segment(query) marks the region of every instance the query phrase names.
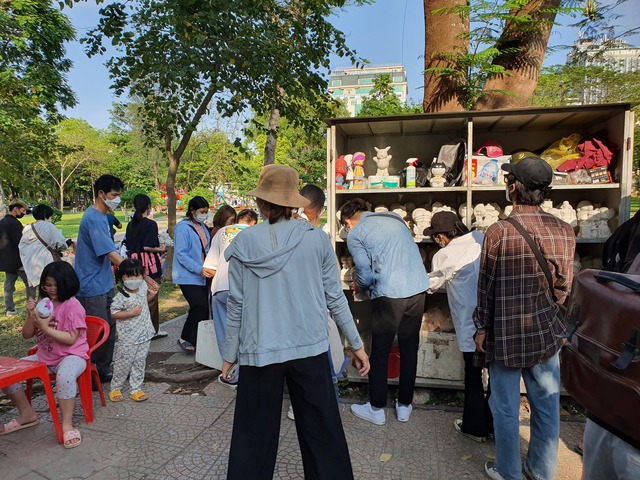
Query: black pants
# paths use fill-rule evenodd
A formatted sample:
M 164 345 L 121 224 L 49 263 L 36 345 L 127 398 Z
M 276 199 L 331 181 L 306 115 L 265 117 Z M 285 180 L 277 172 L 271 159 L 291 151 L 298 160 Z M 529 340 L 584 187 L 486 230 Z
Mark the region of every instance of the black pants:
M 189 342 L 196 347 L 197 341 L 197 333 L 199 321 L 210 319 L 210 313 L 209 291 L 206 286 L 194 285 L 180 285 L 181 290 L 189 305 L 189 310 L 181 334 L 182 339 Z
M 90 297 L 76 297 L 84 308 L 87 316 L 95 316 L 104 319 L 108 323 L 110 328 L 109 335 L 106 342 L 92 353 L 92 362 L 95 363 L 101 378 L 107 378 L 111 373 L 111 367 L 113 356 L 116 334 L 116 321 L 112 318 L 110 309 L 114 296 L 114 291 L 113 289 L 108 292 L 101 295 Z
M 295 414 L 295 422 L 304 468 L 304 479 L 309 480 L 321 479 L 332 480 L 353 479 L 352 468 L 329 367 L 328 354 L 259 367 L 242 365 L 237 394 L 227 480 L 269 480 L 273 478 L 278 447 L 282 410 L 284 383 L 285 379 Z
M 493 418 L 488 403 L 490 395 L 490 386 L 485 396 L 482 380 L 482 367 L 473 366 L 473 362 L 474 352 L 463 352 L 464 361 L 465 363 L 464 392 L 465 396 L 462 423 L 462 431 L 469 434 L 480 437 L 486 437 L 489 433 L 493 433 Z
M 397 299 L 382 297 L 372 300 L 372 346 L 370 360 L 369 385 L 370 401 L 372 406 L 380 408 L 385 407 L 387 403 L 387 378 L 388 360 L 393 341 L 397 333 L 400 353 L 400 372 L 398 398 L 399 402 L 406 405 L 411 404 L 413 398 L 417 367 L 417 359 L 419 344 L 419 335 L 425 303 L 425 292 L 410 297 Z

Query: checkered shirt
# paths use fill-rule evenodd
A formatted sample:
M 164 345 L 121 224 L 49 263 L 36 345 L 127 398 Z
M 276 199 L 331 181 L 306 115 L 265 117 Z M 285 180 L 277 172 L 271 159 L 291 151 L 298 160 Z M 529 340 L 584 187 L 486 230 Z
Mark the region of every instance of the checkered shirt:
M 564 329 L 558 307 L 554 303 L 545 275 L 529 245 L 519 232 L 508 222 L 500 221 L 490 226 L 486 232 L 482 251 L 478 287 L 478 304 L 474 314 L 474 321 L 477 327 L 487 329 L 486 352 L 486 362 L 499 361 L 510 367 L 527 368 L 547 360 L 559 350 L 562 341 L 555 335 L 561 333 Z M 571 226 L 536 206 L 519 205 L 514 208 L 510 216 L 518 221 L 530 235 L 545 258 L 552 274 L 555 293 L 559 303 L 563 303 L 570 288 L 573 276 L 573 262 L 575 250 L 575 235 Z

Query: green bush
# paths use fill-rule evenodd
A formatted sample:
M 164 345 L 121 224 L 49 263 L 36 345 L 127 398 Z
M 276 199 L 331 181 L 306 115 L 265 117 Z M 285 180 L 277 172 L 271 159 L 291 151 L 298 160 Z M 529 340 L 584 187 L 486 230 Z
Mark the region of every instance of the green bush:
M 190 200 L 196 196 L 202 196 L 208 201 L 211 206 L 212 203 L 213 193 L 210 188 L 202 187 L 198 187 L 181 196 L 182 206 L 186 209 L 188 204 Z
M 122 204 L 125 209 L 132 208 L 133 206 L 133 200 L 137 194 L 143 194 L 149 196 L 151 203 L 153 207 L 160 205 L 164 203 L 160 193 L 155 190 L 148 191 L 142 188 L 135 187 L 137 188 L 126 189 L 121 195 Z

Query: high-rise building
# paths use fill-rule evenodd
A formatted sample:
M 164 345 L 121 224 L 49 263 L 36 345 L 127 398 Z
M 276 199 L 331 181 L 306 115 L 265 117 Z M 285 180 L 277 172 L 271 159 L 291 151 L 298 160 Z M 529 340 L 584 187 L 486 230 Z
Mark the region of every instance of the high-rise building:
M 358 114 L 362 106 L 362 102 L 365 97 L 370 94 L 373 87 L 373 81 L 376 76 L 383 74 L 388 74 L 391 79 L 391 84 L 394 91 L 402 103 L 406 103 L 408 94 L 408 89 L 406 73 L 403 66 L 378 66 L 373 67 L 338 69 L 332 71 L 330 77 L 329 92 L 335 98 L 342 101 L 348 110 L 350 116 L 354 117 Z

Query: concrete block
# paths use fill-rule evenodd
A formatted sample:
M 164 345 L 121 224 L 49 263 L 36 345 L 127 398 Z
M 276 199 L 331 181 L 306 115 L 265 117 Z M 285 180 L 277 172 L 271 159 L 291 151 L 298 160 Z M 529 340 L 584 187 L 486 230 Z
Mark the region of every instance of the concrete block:
M 417 377 L 459 381 L 464 381 L 464 362 L 462 353 L 459 350 L 455 334 L 451 333 L 420 331 L 420 343 L 418 353 Z

